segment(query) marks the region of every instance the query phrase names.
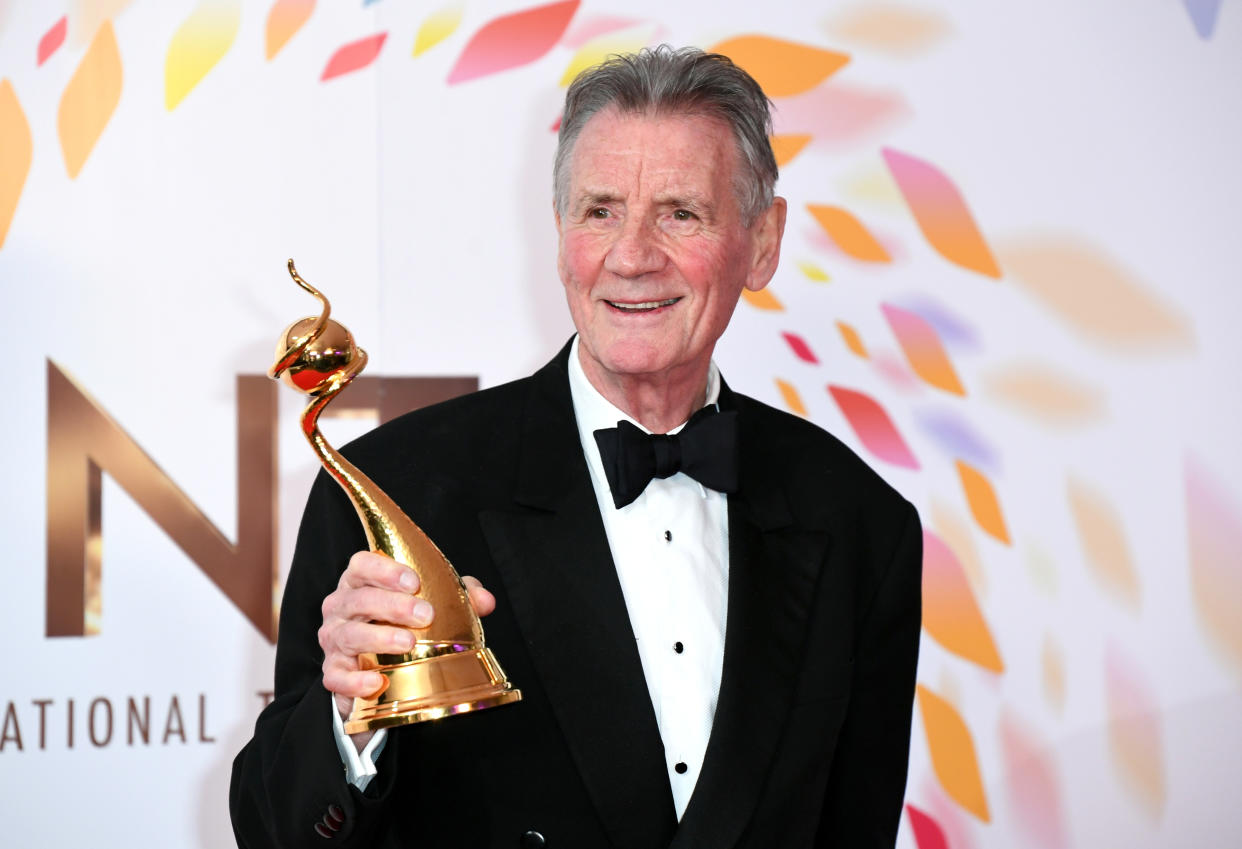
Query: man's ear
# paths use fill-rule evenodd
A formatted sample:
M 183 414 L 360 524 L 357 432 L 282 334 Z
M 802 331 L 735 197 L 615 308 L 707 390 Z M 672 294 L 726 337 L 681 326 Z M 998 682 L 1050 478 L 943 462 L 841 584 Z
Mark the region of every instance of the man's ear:
M 761 290 L 768 284 L 775 272 L 779 262 L 780 248 L 786 221 L 787 205 L 784 198 L 776 196 L 771 204 L 752 225 L 752 235 L 754 247 L 750 272 L 745 283 L 746 288 L 752 291 Z

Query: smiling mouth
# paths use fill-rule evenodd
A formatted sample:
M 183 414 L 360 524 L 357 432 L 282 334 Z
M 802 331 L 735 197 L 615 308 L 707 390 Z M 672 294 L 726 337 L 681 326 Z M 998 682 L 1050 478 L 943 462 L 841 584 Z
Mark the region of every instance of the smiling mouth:
M 617 310 L 630 313 L 649 312 L 664 307 L 674 305 L 681 297 L 668 298 L 670 299 L 643 302 L 637 303 L 625 303 L 606 300 L 605 303 Z

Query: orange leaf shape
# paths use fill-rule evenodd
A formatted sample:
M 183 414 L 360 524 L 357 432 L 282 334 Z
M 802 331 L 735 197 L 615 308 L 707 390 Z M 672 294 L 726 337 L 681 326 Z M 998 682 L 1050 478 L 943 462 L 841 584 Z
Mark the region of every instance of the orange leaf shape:
M 1117 262 L 1094 247 L 1075 237 L 1030 238 L 1005 246 L 1002 254 L 1005 264 L 1019 283 L 1061 319 L 1082 335 L 1110 348 L 1127 351 L 1186 348 L 1190 346 L 1193 335 L 1185 317 L 1161 301 Z
M 266 21 L 265 40 L 265 53 L 267 61 L 273 59 L 309 19 L 316 5 L 316 0 L 277 0 L 270 10 Z
M 888 304 L 882 304 L 881 308 L 900 345 L 905 356 L 913 371 L 929 385 L 960 396 L 966 394 L 949 357 L 934 327 L 917 314 Z
M 1224 488 L 1197 462 L 1187 461 L 1184 475 L 1189 537 L 1189 565 L 1193 598 L 1201 626 L 1238 673 L 1242 674 L 1242 558 L 1242 515 L 1230 501 Z
M 30 169 L 33 155 L 33 140 L 29 124 L 11 82 L 6 78 L 0 82 L 0 126 L 5 129 L 0 135 L 0 248 L 3 247 Z
M 501 16 L 489 22 L 476 32 L 461 53 L 448 77 L 448 84 L 455 84 L 518 67 L 537 60 L 548 52 L 562 36 L 579 5 L 579 0 L 565 0 Z
M 1166 796 L 1163 743 L 1159 708 L 1142 676 L 1114 647 L 1106 654 L 1106 700 L 1109 717 L 1109 745 L 1114 767 L 1125 789 L 1157 821 L 1162 817 Z
M 170 43 L 165 63 L 165 104 L 168 111 L 174 110 L 223 58 L 234 43 L 240 27 L 240 5 L 222 0 L 205 0 L 191 13 L 174 34 Z
M 1092 573 L 1106 591 L 1136 610 L 1140 606 L 1141 594 L 1139 582 L 1119 516 L 1102 495 L 1079 482 L 1071 479 L 1067 483 L 1068 502 Z
M 748 304 L 758 309 L 768 311 L 784 311 L 784 306 L 767 288 L 756 291 L 743 288 L 742 297 Z
M 749 73 L 760 85 L 767 97 L 776 98 L 799 94 L 813 88 L 848 63 L 850 57 L 846 54 L 761 35 L 745 35 L 721 41 L 708 51 L 725 55 Z
M 106 21 L 99 29 L 64 91 L 58 108 L 58 132 L 65 164 L 70 178 L 77 177 L 119 103 L 122 84 L 122 69 L 118 47 L 111 21 Z
M 979 770 L 973 739 L 961 716 L 950 704 L 920 683 L 916 688 L 917 699 L 934 772 L 946 793 L 956 802 L 983 822 L 990 822 L 990 812 Z
M 1002 274 L 991 252 L 956 186 L 941 172 L 927 162 L 885 147 L 882 154 L 920 229 L 930 245 L 946 259 L 960 266 L 998 279 Z
M 872 262 L 890 262 L 891 258 L 885 249 L 870 233 L 854 215 L 839 207 L 808 204 L 807 208 L 828 236 L 848 255 L 860 260 Z
M 836 38 L 902 56 L 912 55 L 926 48 L 949 33 L 951 28 L 945 18 L 931 11 L 915 9 L 902 5 L 871 1 L 866 4 L 852 7 L 829 23 L 829 31 Z
M 853 353 L 861 358 L 868 359 L 869 355 L 865 346 L 858 332 L 851 325 L 837 320 L 836 325 L 846 345 Z
M 1099 392 L 1069 376 L 1037 364 L 1018 364 L 1006 367 L 990 375 L 985 384 L 988 395 L 1019 411 L 1035 421 L 1054 426 L 1068 426 L 1085 424 L 1098 419 L 1103 413 L 1102 399 Z
M 808 134 L 789 134 L 785 135 L 772 135 L 770 141 L 778 167 L 783 167 L 795 158 L 813 137 Z
M 972 515 L 983 530 L 1002 543 L 1010 544 L 1010 539 L 1001 508 L 994 489 L 989 479 L 977 469 L 962 460 L 956 460 L 956 466 Z
M 923 626 L 929 635 L 948 650 L 991 671 L 999 673 L 1004 671 L 1004 665 L 997 650 L 990 630 L 984 619 L 963 569 L 951 549 L 935 534 L 924 531 L 923 590 Z
M 793 385 L 777 378 L 776 383 L 784 401 L 791 411 L 800 416 L 807 417 L 808 413 L 799 393 Z

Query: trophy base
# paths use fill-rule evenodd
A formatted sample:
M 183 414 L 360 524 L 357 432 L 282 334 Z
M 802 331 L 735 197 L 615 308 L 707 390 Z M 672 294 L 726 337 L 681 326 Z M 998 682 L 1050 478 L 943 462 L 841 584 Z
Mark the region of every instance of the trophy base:
M 521 691 L 512 687 L 490 649 L 484 648 L 437 655 L 376 669 L 385 677 L 385 687 L 372 699 L 355 699 L 353 710 L 344 725 L 347 735 L 433 720 L 452 715 L 485 709 L 521 700 Z

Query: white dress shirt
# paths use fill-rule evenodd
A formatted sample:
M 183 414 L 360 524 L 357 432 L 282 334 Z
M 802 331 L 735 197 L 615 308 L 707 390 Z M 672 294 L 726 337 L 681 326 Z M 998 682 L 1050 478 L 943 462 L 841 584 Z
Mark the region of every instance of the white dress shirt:
M 651 432 L 609 402 L 591 385 L 581 366 L 576 336 L 569 355 L 569 384 L 579 435 L 624 599 L 665 752 L 666 765 L 678 819 L 683 815 L 700 773 L 716 707 L 722 669 L 727 608 L 728 560 L 727 497 L 680 473 L 665 479 L 654 478 L 635 501 L 618 510 L 614 504 L 593 431 L 614 426 L 623 418 L 646 432 Z M 331 698 L 334 733 L 349 782 L 363 791 L 377 772 L 375 762 L 386 740 L 386 730 L 377 731 L 361 754 L 355 751 Z M 720 381 L 717 366 L 710 364 L 704 404 L 717 403 Z
M 727 495 L 706 488 L 683 473 L 652 480 L 634 502 L 616 509 L 593 432 L 625 419 L 647 432 L 651 432 L 606 400 L 588 381 L 580 363 L 576 337 L 569 355 L 569 381 L 578 430 L 622 591 L 662 740 L 677 816 L 682 817 L 698 777 L 714 718 L 722 669 L 727 606 L 728 561 Z M 705 403 L 716 404 L 719 393 L 719 373 L 714 363 L 710 364 Z

